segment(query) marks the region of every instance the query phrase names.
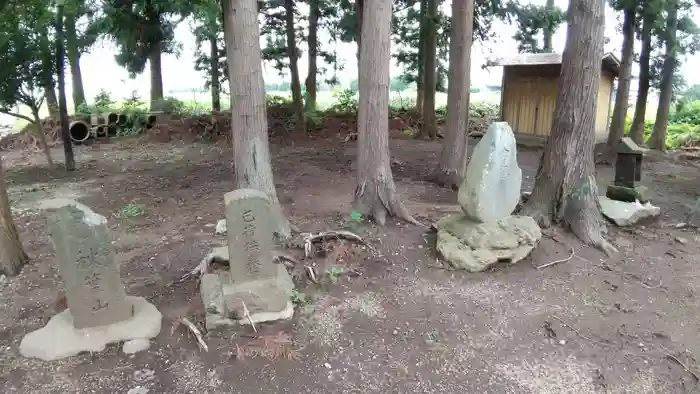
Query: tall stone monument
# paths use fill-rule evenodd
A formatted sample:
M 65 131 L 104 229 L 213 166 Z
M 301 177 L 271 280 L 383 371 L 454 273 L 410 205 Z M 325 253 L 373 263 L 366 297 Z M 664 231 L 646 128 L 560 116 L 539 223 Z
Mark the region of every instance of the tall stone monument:
M 537 244 L 541 236 L 540 228 L 532 217 L 511 215 L 520 200 L 522 175 L 517 162 L 517 146 L 512 130 L 506 122 L 496 122 L 491 124 L 488 130 L 473 150 L 464 181 L 458 192 L 458 199 L 464 214 L 444 217 L 438 222 L 437 249 L 450 267 L 475 272 L 482 271 L 498 262 L 507 262 L 514 263 L 526 257 Z
M 75 201 L 59 199 L 48 202 L 43 207 L 51 211 L 48 220 L 48 229 L 55 250 L 60 272 L 65 284 L 68 309 L 52 317 L 46 326 L 25 336 L 20 345 L 20 352 L 23 356 L 51 360 L 69 357 L 83 351 L 102 351 L 108 343 L 153 338 L 160 332 L 162 316 L 156 308 L 143 298 L 127 296 L 121 280 L 108 234 L 106 218 L 94 212 L 86 206 Z
M 212 252 L 214 260 L 229 261 L 229 272 L 207 273 L 202 276 L 201 293 L 207 314 L 206 319 L 207 330 L 237 323 L 244 324 L 291 318 L 293 314 L 293 307 L 290 298 L 294 285 L 284 265 L 273 262 L 273 243 L 274 219 L 271 212 L 270 201 L 265 193 L 254 189 L 239 189 L 226 194 L 224 198 L 225 202 L 228 242 L 227 247 L 217 248 Z

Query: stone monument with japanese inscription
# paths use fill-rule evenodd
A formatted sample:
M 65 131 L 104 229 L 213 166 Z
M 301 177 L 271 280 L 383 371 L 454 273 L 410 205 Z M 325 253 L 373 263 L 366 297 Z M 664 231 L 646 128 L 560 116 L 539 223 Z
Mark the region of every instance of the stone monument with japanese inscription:
M 224 198 L 225 202 L 228 243 L 227 247 L 216 248 L 212 253 L 214 261 L 228 261 L 229 271 L 203 273 L 200 290 L 207 315 L 206 320 L 207 330 L 237 323 L 244 324 L 291 318 L 293 314 L 293 307 L 290 298 L 294 285 L 284 265 L 274 263 L 273 247 L 274 223 L 269 199 L 265 193 L 254 189 L 239 189 L 226 194 Z
M 50 200 L 42 207 L 50 211 L 47 224 L 56 255 L 60 273 L 65 285 L 68 309 L 51 318 L 45 327 L 26 335 L 20 344 L 20 351 L 24 356 L 52 360 L 71 356 L 83 351 L 101 351 L 109 343 L 154 337 L 160 332 L 162 316 L 156 308 L 143 298 L 127 296 L 122 282 L 109 237 L 106 218 L 94 212 L 86 206 L 74 200 Z

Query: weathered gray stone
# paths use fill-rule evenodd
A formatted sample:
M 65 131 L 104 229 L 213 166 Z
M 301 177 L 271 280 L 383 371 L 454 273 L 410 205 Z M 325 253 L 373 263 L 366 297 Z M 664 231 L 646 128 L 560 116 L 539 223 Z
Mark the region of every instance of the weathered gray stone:
M 139 352 L 144 351 L 150 348 L 150 340 L 146 338 L 135 338 L 137 339 L 132 339 L 124 342 L 123 347 L 122 345 L 122 350 L 124 354 L 133 354 Z
M 473 150 L 464 180 L 458 192 L 458 200 L 465 214 L 473 220 L 480 222 L 487 222 L 502 218 L 511 214 L 520 201 L 521 191 L 522 174 L 517 161 L 516 141 L 513 133 L 507 122 L 496 122 L 491 124 L 487 132 Z
M 210 273 L 203 275 L 200 289 L 202 298 L 206 311 L 206 325 L 209 330 L 238 323 L 245 324 L 291 318 L 293 314 L 293 306 L 290 298 L 294 285 L 284 266 L 274 262 L 272 253 L 274 220 L 271 214 L 269 198 L 262 192 L 251 189 L 240 189 L 225 195 L 228 242 L 228 248 L 216 248 L 211 254 L 213 261 L 229 262 L 230 272 Z M 244 304 L 250 316 L 244 316 Z
M 253 189 L 239 189 L 225 194 L 225 203 L 230 264 L 230 275 L 232 282 L 241 282 L 274 276 L 276 274 L 272 255 L 274 220 L 271 214 L 270 201 L 268 197 L 264 192 Z
M 141 338 L 145 339 L 157 337 L 161 329 L 162 316 L 156 307 L 141 297 L 127 297 L 126 302 L 135 312 L 129 319 L 102 326 L 76 329 L 70 308 L 52 317 L 45 327 L 27 334 L 20 343 L 19 351 L 21 355 L 49 361 L 60 359 L 76 355 L 83 351 L 98 352 L 104 350 L 107 344 Z
M 133 305 L 127 301 L 125 290 L 120 277 L 119 271 L 114 259 L 114 254 L 107 231 L 106 218 L 94 212 L 89 207 L 72 200 L 55 200 L 52 206 L 44 206 L 53 211 L 48 220 L 48 229 L 55 249 L 61 275 L 65 283 L 67 301 L 75 328 L 96 327 L 128 320 L 133 316 Z
M 638 202 L 626 202 L 609 199 L 608 197 L 600 196 L 599 198 L 602 214 L 618 226 L 629 226 L 635 224 L 641 220 L 656 217 L 660 214 L 660 208 L 652 205 L 649 202 L 642 204 Z
M 450 215 L 440 220 L 437 224 L 438 231 L 437 238 L 437 250 L 451 268 L 466 270 L 470 272 L 481 272 L 497 262 L 506 262 L 515 263 L 526 257 L 538 243 L 541 237 L 540 228 L 532 217 L 522 216 L 510 216 L 484 223 L 475 222 L 464 215 Z

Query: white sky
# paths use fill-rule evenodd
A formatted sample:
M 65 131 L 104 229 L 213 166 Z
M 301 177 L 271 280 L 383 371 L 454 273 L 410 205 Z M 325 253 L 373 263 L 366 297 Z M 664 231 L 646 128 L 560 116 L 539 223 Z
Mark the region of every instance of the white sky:
M 116 98 L 128 96 L 133 90 L 137 90 L 142 97 L 147 98 L 149 94 L 149 76 L 147 71 L 133 80 L 129 79 L 127 72 L 116 64 L 114 60 L 115 49 L 111 44 L 94 47 L 90 53 L 83 56 L 81 62 L 86 95 L 90 101 L 102 88 L 108 91 Z M 179 58 L 173 55 L 164 55 L 162 62 L 163 81 L 166 94 L 172 90 L 194 89 L 201 88 L 204 83 L 203 75 L 193 69 L 194 38 L 187 21 L 179 25 L 176 31 L 176 37 L 182 44 L 182 51 Z M 488 50 L 482 43 L 475 43 L 472 55 L 472 86 L 479 87 L 489 84 L 499 85 L 501 80 L 502 67 L 494 67 L 487 71 L 480 68 L 490 56 L 506 57 L 517 53 L 517 43 L 512 38 L 516 28 L 499 22 L 492 27 L 498 34 L 498 38 L 487 43 Z M 339 43 L 338 53 L 346 68 L 338 75 L 342 83 L 347 84 L 357 76 L 356 47 L 354 43 Z M 606 11 L 606 37 L 610 38 L 610 43 L 605 47 L 605 51 L 612 51 L 619 57 L 622 37 L 617 28 L 619 22 L 616 14 L 608 7 Z M 700 69 L 700 54 L 683 59 L 682 72 L 689 84 L 700 84 L 700 73 L 690 71 Z M 560 52 L 564 49 L 566 27 L 564 23 L 553 37 L 554 50 Z M 264 74 L 267 81 L 278 82 L 282 80 L 277 71 L 266 65 Z M 307 56 L 300 58 L 300 76 L 303 83 L 307 70 Z M 565 10 L 568 4 L 566 0 L 556 0 L 555 4 Z M 399 75 L 402 71 L 392 63 L 392 76 Z M 531 3 L 544 5 L 547 0 L 530 0 Z M 67 95 L 70 99 L 70 84 L 67 84 Z M 319 37 L 323 42 L 328 37 Z

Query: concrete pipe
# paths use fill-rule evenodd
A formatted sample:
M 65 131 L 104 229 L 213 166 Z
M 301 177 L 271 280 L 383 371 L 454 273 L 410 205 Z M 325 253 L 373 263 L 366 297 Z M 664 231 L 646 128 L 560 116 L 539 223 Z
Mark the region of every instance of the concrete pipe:
M 107 137 L 108 130 L 108 126 L 106 125 L 99 125 L 94 128 L 94 133 L 97 139 L 98 138 L 102 138 Z
M 69 124 L 69 134 L 72 141 L 77 143 L 81 143 L 87 141 L 91 136 L 90 127 L 86 123 L 82 121 L 74 121 Z
M 149 114 L 146 120 L 146 128 L 149 129 L 153 128 L 155 126 L 157 119 L 156 115 L 151 114 L 150 116 Z
M 110 112 L 105 114 L 104 117 L 106 120 L 106 124 L 110 126 L 115 125 L 117 124 L 119 116 L 117 113 Z
M 111 138 L 111 137 L 115 137 L 117 136 L 119 127 L 116 125 L 108 125 L 107 128 L 107 136 Z
M 104 117 L 101 116 L 96 114 L 92 114 L 90 117 L 90 125 L 93 126 L 97 126 L 105 123 Z
M 128 122 L 128 118 L 127 115 L 123 114 L 118 114 L 118 116 L 116 124 L 117 126 L 122 127 L 126 126 Z

